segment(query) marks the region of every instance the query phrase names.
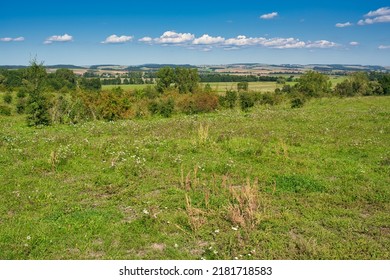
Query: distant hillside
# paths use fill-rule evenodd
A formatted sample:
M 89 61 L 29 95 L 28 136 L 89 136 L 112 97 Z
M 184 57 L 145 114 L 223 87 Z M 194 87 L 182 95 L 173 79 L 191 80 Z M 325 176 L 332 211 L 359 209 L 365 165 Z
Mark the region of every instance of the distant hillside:
M 45 66 L 45 68 L 52 69 L 64 69 L 62 68 L 69 69 L 88 69 L 85 67 L 73 65 L 63 64 L 59 64 L 57 65 L 49 65 Z

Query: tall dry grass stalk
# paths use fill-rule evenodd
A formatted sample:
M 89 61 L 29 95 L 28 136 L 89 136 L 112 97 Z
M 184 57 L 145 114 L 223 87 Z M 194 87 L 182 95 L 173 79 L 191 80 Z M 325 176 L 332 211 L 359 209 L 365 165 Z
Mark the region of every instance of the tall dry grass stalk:
M 208 124 L 204 124 L 204 125 L 201 123 L 198 129 L 198 141 L 201 145 L 202 144 L 208 141 L 209 135 L 209 126 Z
M 186 206 L 186 210 L 189 224 L 192 230 L 195 232 L 206 222 L 205 216 L 205 212 L 200 209 L 196 208 L 192 206 L 191 200 L 187 194 L 185 194 Z
M 230 186 L 229 191 L 231 195 L 232 201 L 228 206 L 228 216 L 230 220 L 234 225 L 238 225 L 244 228 L 253 228 L 258 225 L 260 221 L 260 217 L 261 201 L 258 188 L 258 183 L 257 178 L 252 185 L 248 178 L 246 185 L 242 186 Z

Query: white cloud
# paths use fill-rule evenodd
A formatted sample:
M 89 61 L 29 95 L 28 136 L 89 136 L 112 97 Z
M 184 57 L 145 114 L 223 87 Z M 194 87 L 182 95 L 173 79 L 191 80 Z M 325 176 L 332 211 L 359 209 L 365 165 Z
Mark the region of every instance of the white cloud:
M 386 15 L 390 15 L 390 8 L 388 7 L 383 7 L 381 8 L 380 8 L 375 11 L 371 11 L 364 16 L 366 17 L 376 17 Z
M 347 23 L 337 23 L 335 26 L 339 28 L 342 28 L 352 26 L 353 24 L 349 22 L 345 22 Z
M 148 43 L 150 43 L 154 40 L 150 37 L 144 37 L 140 39 L 137 41 Z
M 388 7 L 382 7 L 384 8 L 380 8 L 375 11 L 371 11 L 365 15 L 363 16 L 367 18 L 366 19 L 362 19 L 358 21 L 358 25 L 368 25 L 378 23 L 385 23 L 390 22 L 390 8 Z
M 26 39 L 23 37 L 12 38 L 10 37 L 6 37 L 4 38 L 0 38 L 0 41 L 5 42 L 13 42 L 11 41 L 18 42 L 23 41 Z
M 349 45 L 353 46 L 357 46 L 361 43 L 354 41 L 353 41 L 349 43 Z
M 278 16 L 278 13 L 276 12 L 271 12 L 273 13 L 264 14 L 260 16 L 260 19 L 266 19 L 264 20 L 272 19 Z
M 389 49 L 390 49 L 390 45 L 380 45 L 378 48 L 382 50 Z
M 54 42 L 68 42 L 73 41 L 73 36 L 66 34 L 62 35 L 54 35 L 48 38 L 44 41 L 44 44 L 52 44 Z
M 189 33 L 178 33 L 174 31 L 166 31 L 158 38 L 153 39 L 153 41 L 159 44 L 180 44 L 187 43 L 195 39 L 195 37 L 193 34 Z
M 334 42 L 323 40 L 305 42 L 295 38 L 276 38 L 254 37 L 248 37 L 244 35 L 240 35 L 236 37 L 226 39 L 220 36 L 215 37 L 205 34 L 197 38 L 192 33 L 179 33 L 172 31 L 166 31 L 163 35 L 157 38 L 147 37 L 143 37 L 137 41 L 150 44 L 157 44 L 181 46 L 187 47 L 189 49 L 195 49 L 205 51 L 210 51 L 213 47 L 222 48 L 225 50 L 234 50 L 246 47 L 260 47 L 278 49 L 291 49 L 314 48 L 333 48 L 341 46 Z
M 313 42 L 309 42 L 306 44 L 306 48 L 331 48 L 338 47 L 339 45 L 333 42 L 332 42 L 325 40 L 320 40 Z
M 370 18 L 359 20 L 358 25 L 368 25 L 378 23 L 383 23 L 390 22 L 390 15 L 385 15 L 387 16 L 382 16 L 374 18 Z
M 125 43 L 131 41 L 133 38 L 133 36 L 125 36 L 127 35 L 118 36 L 114 34 L 109 36 L 106 39 L 100 43 L 105 44 L 116 44 Z
M 17 42 L 23 41 L 26 39 L 23 37 L 16 37 L 18 38 L 14 38 L 13 41 L 19 41 Z
M 194 39 L 192 43 L 196 45 L 211 45 L 223 43 L 225 40 L 225 38 L 218 36 L 219 37 L 214 37 L 207 35 L 209 34 L 205 34 L 200 37 L 195 39 Z

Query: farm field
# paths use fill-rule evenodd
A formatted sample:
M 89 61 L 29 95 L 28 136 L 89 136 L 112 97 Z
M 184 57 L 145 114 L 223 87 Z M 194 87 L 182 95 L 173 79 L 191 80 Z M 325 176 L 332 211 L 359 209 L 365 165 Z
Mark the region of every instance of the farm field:
M 214 113 L 198 115 L 175 115 L 170 118 L 154 117 L 113 122 L 94 121 L 73 125 L 56 125 L 39 128 L 26 127 L 24 115 L 0 116 L 0 259 L 390 259 L 390 150 L 390 97 L 368 97 L 311 99 L 300 109 L 291 109 L 288 103 L 275 106 L 258 106 L 247 112 L 236 110 L 224 110 Z
M 273 92 L 277 88 L 282 88 L 284 84 L 278 84 L 275 82 L 249 82 L 249 90 L 254 91 L 266 92 L 268 91 Z M 237 90 L 237 82 L 211 82 L 209 86 L 218 93 L 224 93 L 228 90 Z M 142 89 L 148 86 L 147 84 L 132 84 L 130 85 L 121 85 L 119 86 L 125 90 L 129 90 Z M 330 79 L 333 87 L 347 78 L 345 77 L 332 77 L 331 75 Z M 111 89 L 119 85 L 103 85 L 102 88 L 105 89 Z M 295 84 L 295 82 L 289 82 L 285 84 L 291 85 Z M 208 83 L 201 83 L 201 86 L 204 86 Z
M 249 85 L 249 89 L 255 91 L 273 91 L 277 88 L 282 86 L 280 85 L 279 85 L 275 82 L 250 82 Z M 237 82 L 213 82 L 207 84 L 210 84 L 211 88 L 219 93 L 225 93 L 227 89 L 228 90 L 237 90 Z M 132 84 L 130 85 L 119 85 L 119 86 L 125 90 L 129 90 L 140 89 L 144 88 L 148 86 L 148 84 Z M 104 89 L 111 89 L 115 87 L 118 87 L 118 85 L 104 85 L 101 87 Z M 203 83 L 199 84 L 204 87 L 207 83 Z

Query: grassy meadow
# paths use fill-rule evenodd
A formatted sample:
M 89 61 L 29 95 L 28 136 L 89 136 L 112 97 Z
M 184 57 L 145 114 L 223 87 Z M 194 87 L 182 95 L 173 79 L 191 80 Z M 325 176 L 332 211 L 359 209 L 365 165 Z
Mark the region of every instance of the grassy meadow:
M 214 113 L 198 115 L 176 115 L 170 118 L 154 117 L 113 122 L 93 121 L 75 125 L 56 125 L 40 128 L 26 127 L 24 115 L 0 116 L 0 259 L 390 259 L 390 97 L 356 97 L 311 99 L 303 108 L 293 109 L 287 103 L 271 107 L 259 105 L 248 112 L 236 110 L 224 110 Z

